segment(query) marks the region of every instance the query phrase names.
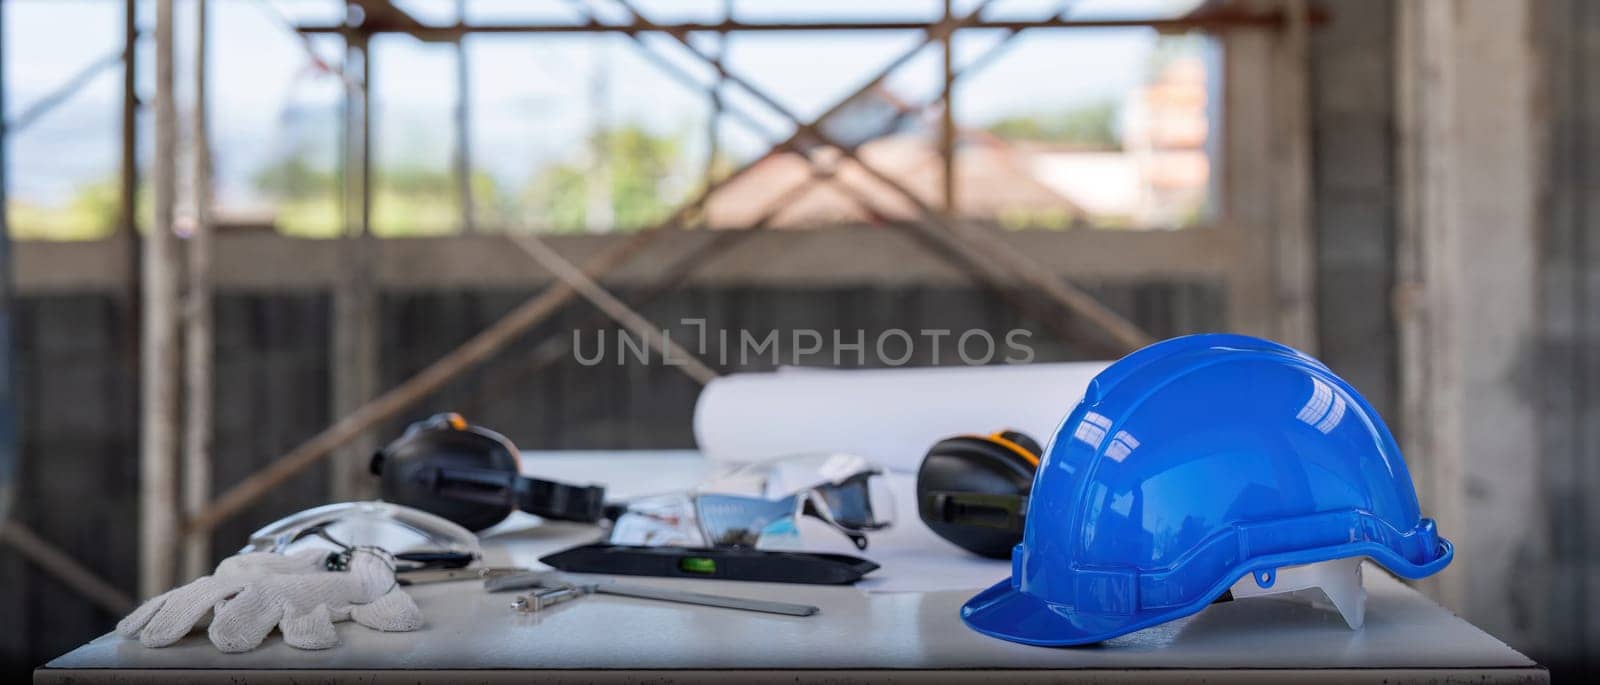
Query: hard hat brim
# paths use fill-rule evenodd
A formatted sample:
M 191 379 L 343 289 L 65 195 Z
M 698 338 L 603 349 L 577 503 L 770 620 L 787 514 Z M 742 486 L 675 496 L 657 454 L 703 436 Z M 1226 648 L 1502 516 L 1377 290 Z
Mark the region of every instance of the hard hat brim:
M 1054 605 L 1013 588 L 1011 578 L 1006 578 L 969 599 L 961 609 L 962 620 L 972 629 L 989 636 L 1030 645 L 1057 647 L 1090 644 L 1177 618 L 1185 614 L 1170 611 L 1150 612 L 1113 616 L 1075 612 L 1069 607 Z
M 1387 547 L 1376 543 L 1361 542 L 1318 550 L 1307 550 L 1259 557 L 1235 568 L 1195 601 L 1184 605 L 1115 615 L 1075 611 L 1072 607 L 1050 603 L 1016 589 L 1008 577 L 974 596 L 961 607 L 962 620 L 972 629 L 986 635 L 1024 644 L 1054 647 L 1082 645 L 1100 642 L 1200 612 L 1242 577 L 1258 570 L 1352 557 L 1369 558 L 1385 569 L 1404 578 L 1415 579 L 1432 575 L 1448 565 L 1453 558 L 1454 546 L 1442 537 L 1437 540 L 1434 558 L 1422 564 L 1414 563 Z

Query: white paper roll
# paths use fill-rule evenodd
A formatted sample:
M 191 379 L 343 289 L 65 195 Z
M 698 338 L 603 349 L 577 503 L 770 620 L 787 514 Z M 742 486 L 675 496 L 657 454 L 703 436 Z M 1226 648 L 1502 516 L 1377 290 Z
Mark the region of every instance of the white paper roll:
M 1018 429 L 1044 444 L 1082 395 L 1089 381 L 1110 362 L 1068 363 L 901 369 L 844 370 L 787 368 L 773 373 L 736 374 L 716 379 L 701 392 L 695 409 L 694 428 L 700 450 L 713 462 L 754 462 L 798 453 L 832 451 L 859 454 L 895 471 L 916 472 L 927 449 L 942 438 L 964 433 L 988 433 L 1003 429 Z

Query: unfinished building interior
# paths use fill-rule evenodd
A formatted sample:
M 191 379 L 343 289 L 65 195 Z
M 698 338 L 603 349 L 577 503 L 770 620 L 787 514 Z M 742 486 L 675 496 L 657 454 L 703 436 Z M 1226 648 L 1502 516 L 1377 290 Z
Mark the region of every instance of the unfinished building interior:
M 886 330 L 1031 329 L 1034 361 L 1114 359 L 1157 339 L 1211 330 L 1261 335 L 1313 353 L 1363 392 L 1398 434 L 1423 502 L 1458 545 L 1457 565 L 1420 585 L 1431 598 L 1559 673 L 1597 670 L 1600 660 L 1600 413 L 1600 122 L 1600 5 L 1580 0 L 1256 0 L 1160 3 L 1133 19 L 1114 3 L 975 0 L 777 10 L 743 2 L 554 2 L 536 9 L 474 0 L 83 0 L 73 3 L 0 1 L 4 306 L 14 423 L 0 431 L 16 452 L 0 522 L 0 613 L 37 630 L 0 631 L 6 669 L 20 673 L 106 631 L 139 600 L 206 571 L 262 523 L 314 505 L 374 497 L 367 457 L 415 418 L 457 410 L 535 450 L 694 448 L 693 403 L 708 379 L 786 364 L 872 368 L 883 361 L 791 349 L 744 359 L 692 354 L 674 346 L 705 331 L 843 329 L 870 341 Z M 997 115 L 1001 91 L 1031 116 L 1097 70 L 1133 74 L 1134 86 L 1072 119 Z M 583 364 L 572 349 L 598 330 L 625 330 L 689 364 Z M 66 175 L 81 117 L 89 117 L 107 182 L 63 201 L 40 179 Z M 274 35 L 287 90 L 246 100 L 248 35 Z M 1135 36 L 1151 59 L 1117 71 L 1087 58 L 1040 62 L 1037 55 L 1114 53 L 1105 36 Z M 71 35 L 80 20 L 97 39 L 74 40 L 60 70 L 37 45 Z M 939 366 L 965 351 L 918 347 L 904 365 Z M 553 140 L 574 160 L 525 171 Z M 507 78 L 554 84 L 518 92 Z M 829 50 L 862 62 L 850 72 Z M 1008 80 L 983 86 L 992 67 Z

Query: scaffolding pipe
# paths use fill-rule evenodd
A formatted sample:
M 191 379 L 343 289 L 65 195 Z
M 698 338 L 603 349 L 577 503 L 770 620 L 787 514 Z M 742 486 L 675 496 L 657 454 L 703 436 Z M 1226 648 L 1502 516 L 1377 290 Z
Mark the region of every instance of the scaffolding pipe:
M 136 86 L 137 68 L 137 0 L 125 0 L 123 22 L 123 49 L 120 174 L 119 179 L 119 233 L 129 248 L 130 270 L 130 293 L 136 292 L 138 281 L 137 259 L 134 255 L 138 246 L 136 226 L 136 193 L 138 182 L 137 147 L 137 114 L 139 105 Z
M 14 292 L 10 229 L 8 213 L 9 155 L 9 129 L 0 118 L 0 526 L 8 519 L 14 499 L 15 483 L 19 476 L 20 446 L 17 429 L 18 399 L 16 391 L 12 319 L 14 308 Z M 6 87 L 2 62 L 0 65 L 0 112 L 4 112 Z M 5 53 L 4 7 L 0 5 L 0 57 Z
M 455 107 L 453 113 L 455 132 L 455 146 L 454 169 L 463 233 L 469 234 L 477 232 L 477 225 L 472 187 L 471 120 L 471 88 L 468 52 L 464 36 L 455 41 L 455 61 L 457 86 Z M 456 7 L 458 22 L 466 22 L 466 0 L 457 0 Z
M 9 133 L 20 132 L 80 92 L 102 72 L 121 63 L 124 58 L 124 49 L 118 49 L 93 62 L 65 81 L 54 90 L 38 99 L 6 123 L 5 127 Z
M 633 302 L 635 309 L 654 300 L 669 290 L 677 287 L 713 260 L 744 241 L 748 237 L 767 227 L 780 211 L 818 182 L 826 178 L 827 174 L 817 174 L 793 186 L 768 204 L 758 220 L 743 230 L 714 231 L 712 239 L 658 271 Z M 554 335 L 538 345 L 529 356 L 529 362 L 524 366 L 504 371 L 488 382 L 468 400 L 463 414 L 472 415 L 502 396 L 516 383 L 556 361 L 571 350 L 572 345 L 569 339 Z M 584 330 L 600 325 L 610 318 L 603 312 L 597 312 L 574 326 L 574 330 Z
M 140 296 L 141 286 L 142 258 L 137 228 L 137 191 L 139 171 L 137 155 L 138 139 L 137 118 L 139 105 L 136 87 L 138 30 L 137 25 L 137 0 L 125 0 L 123 22 L 123 53 L 120 154 L 120 170 L 118 180 L 118 222 L 114 238 L 122 246 L 126 278 L 123 294 L 126 313 L 123 322 L 123 365 L 128 378 L 137 378 L 139 373 L 142 307 Z
M 709 110 L 707 120 L 707 150 L 702 173 L 703 185 L 708 188 L 714 182 L 718 158 L 720 154 L 720 128 L 724 107 L 721 95 L 722 81 L 719 77 L 706 88 Z M 719 64 L 728 51 L 728 37 L 724 35 L 718 37 L 716 56 Z M 731 21 L 733 13 L 733 0 L 723 0 L 723 18 Z M 700 218 L 701 223 L 709 227 L 711 223 L 711 217 L 704 212 Z M 640 44 L 641 50 L 649 50 L 646 46 Z
M 964 273 L 980 287 L 999 298 L 1023 317 L 1036 320 L 1061 341 L 1069 341 L 1072 337 L 1064 321 L 1059 317 L 1052 316 L 1033 301 L 1020 295 L 995 274 L 982 268 L 973 260 L 965 258 L 949 244 L 934 240 L 924 231 L 920 231 L 904 222 L 889 222 L 891 227 L 902 232 L 935 255 L 941 257 Z M 870 214 L 876 216 L 881 212 L 870 198 L 855 188 L 830 175 L 825 181 Z M 1117 350 L 1108 350 L 1114 355 Z
M 943 206 L 946 215 L 954 217 L 957 212 L 956 187 L 956 128 L 954 120 L 954 101 L 952 94 L 955 78 L 954 54 L 955 30 L 941 36 L 943 81 L 942 88 L 943 106 L 941 110 L 939 148 L 942 166 L 941 171 Z M 943 23 L 950 24 L 953 19 L 953 0 L 943 0 Z
M 156 99 L 155 146 L 153 158 L 154 220 L 143 248 L 143 324 L 140 516 L 140 595 L 150 598 L 175 584 L 178 531 L 178 490 L 177 457 L 180 428 L 178 373 L 179 367 L 178 256 L 173 224 L 176 189 L 177 119 L 174 95 L 173 0 L 158 0 L 156 34 Z
M 212 264 L 214 226 L 211 152 L 208 127 L 207 69 L 208 55 L 208 0 L 196 0 L 196 23 L 192 141 L 194 229 L 187 243 L 188 275 L 184 345 L 184 427 L 182 499 L 185 516 L 194 516 L 210 501 L 214 436 L 212 416 L 214 357 L 214 338 Z M 209 534 L 187 535 L 183 541 L 182 574 L 185 579 L 205 575 L 210 566 L 211 548 Z
M 135 605 L 133 599 L 80 563 L 69 554 L 40 537 L 34 531 L 15 521 L 7 523 L 0 523 L 0 539 L 32 563 L 44 570 L 51 576 L 108 613 L 120 615 L 131 611 Z
M 683 37 L 696 33 L 896 31 L 930 31 L 939 25 L 915 20 L 859 22 L 830 21 L 754 23 L 731 20 L 713 23 L 655 23 L 641 19 L 625 24 L 499 24 L 407 27 L 378 25 L 361 27 L 362 31 L 377 33 L 406 33 L 425 41 L 452 41 L 465 34 L 623 33 L 628 34 L 660 33 Z M 1165 33 L 1218 30 L 1232 28 L 1281 28 L 1285 22 L 1281 10 L 1257 13 L 1232 12 L 1174 18 L 1075 19 L 1053 18 L 1037 20 L 987 20 L 967 25 L 971 28 L 997 30 L 1150 28 Z M 350 34 L 352 29 L 341 24 L 302 25 L 296 28 L 306 34 Z
M 378 247 L 372 235 L 372 75 L 371 42 L 366 34 L 358 34 L 346 45 L 345 73 L 343 186 L 345 219 L 344 234 L 336 247 L 341 268 L 332 293 L 331 397 L 333 414 L 342 416 L 369 402 L 379 389 L 378 295 L 376 291 L 375 252 Z M 367 459 L 377 447 L 377 437 L 370 429 L 342 448 L 328 466 L 330 494 L 337 500 L 369 499 L 376 491 L 366 468 Z
M 525 233 L 513 237 L 513 241 L 526 253 L 562 282 L 574 290 L 616 322 L 644 340 L 661 354 L 664 364 L 678 368 L 702 386 L 717 378 L 718 374 L 706 366 L 681 346 L 674 342 L 646 318 L 620 300 L 533 234 Z

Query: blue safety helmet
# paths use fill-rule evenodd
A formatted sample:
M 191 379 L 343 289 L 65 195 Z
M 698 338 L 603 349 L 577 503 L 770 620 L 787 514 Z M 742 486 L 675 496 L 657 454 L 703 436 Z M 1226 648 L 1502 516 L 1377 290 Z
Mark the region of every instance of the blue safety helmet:
M 1411 479 L 1394 439 L 1375 411 L 1357 392 L 1318 361 L 1292 348 L 1249 336 L 1208 334 L 1175 338 L 1148 346 L 1114 363 L 1090 382 L 1082 399 L 1057 430 L 1036 475 L 1028 506 L 1023 541 L 1012 550 L 1012 576 L 975 596 L 962 607 L 962 619 L 978 632 L 1021 643 L 1056 647 L 1097 642 L 1199 612 L 1248 573 L 1267 588 L 1281 567 L 1359 556 L 1369 557 L 1400 576 L 1420 579 L 1448 565 L 1454 548 L 1421 513 Z

